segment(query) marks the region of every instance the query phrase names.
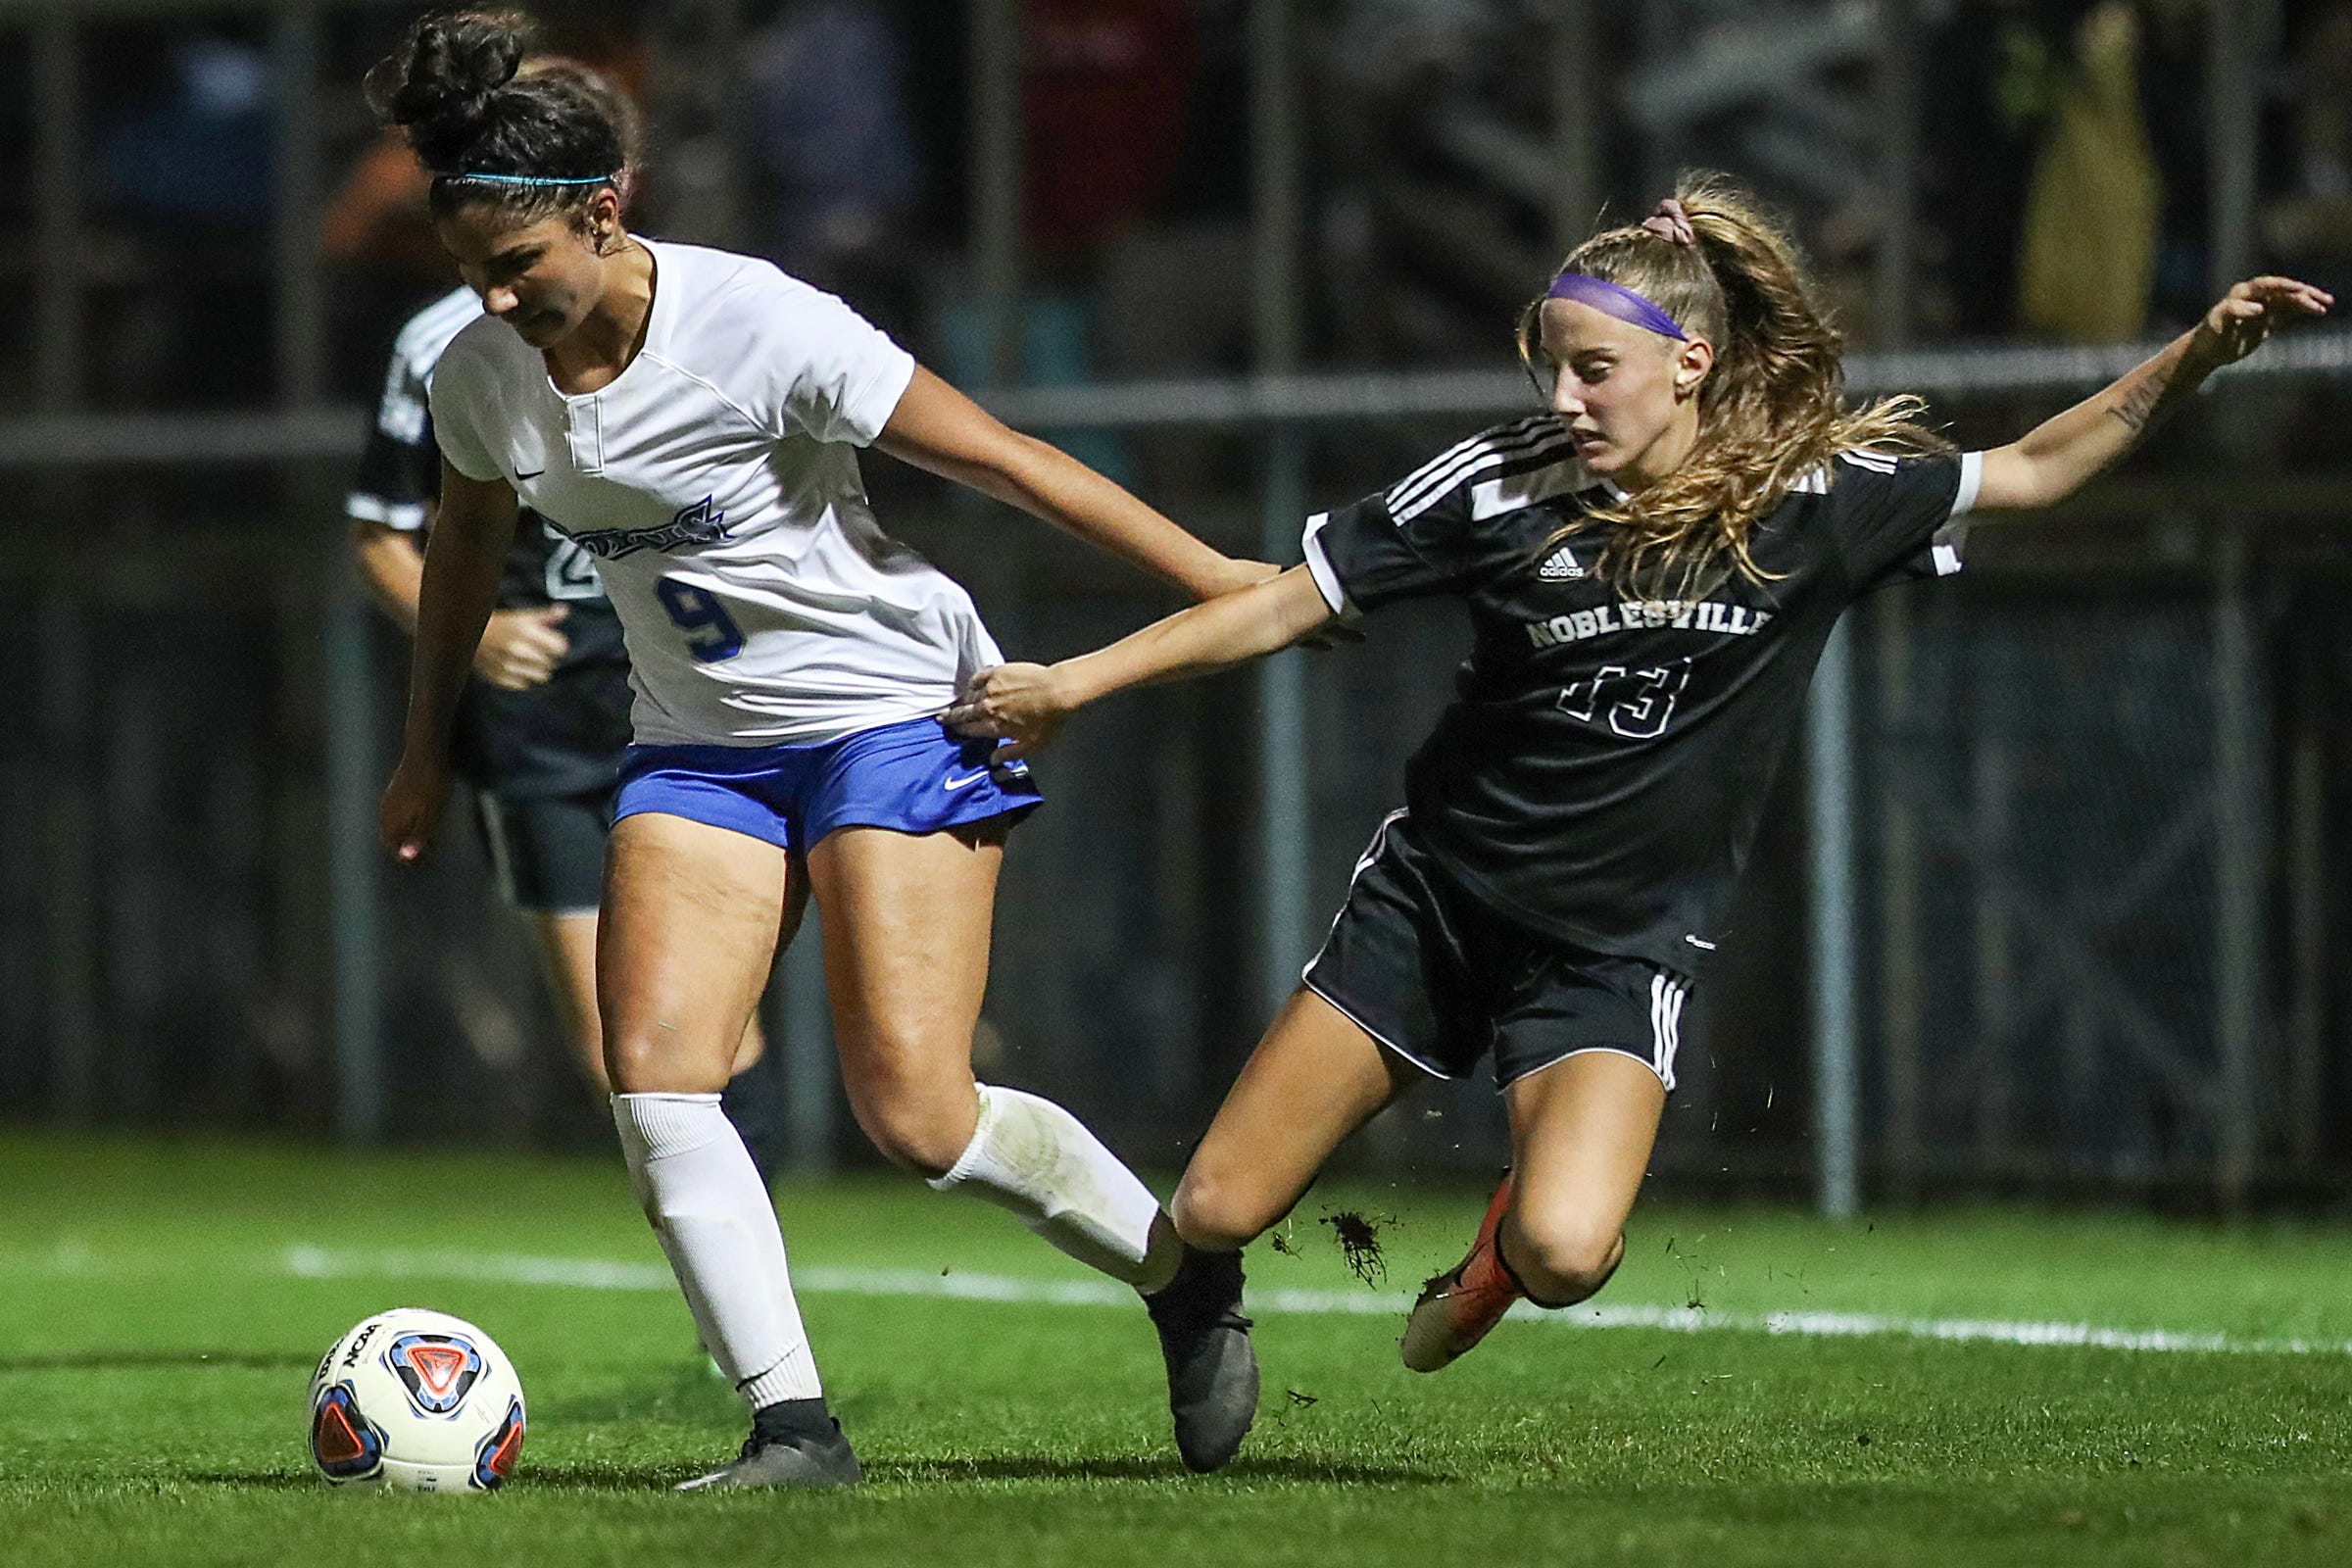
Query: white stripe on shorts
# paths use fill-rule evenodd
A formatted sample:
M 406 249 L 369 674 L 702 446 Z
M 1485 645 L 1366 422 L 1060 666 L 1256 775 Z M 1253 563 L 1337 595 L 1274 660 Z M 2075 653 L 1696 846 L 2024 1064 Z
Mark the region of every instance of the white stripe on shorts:
M 1320 960 L 1329 944 L 1330 936 L 1345 913 L 1348 903 L 1352 897 L 1356 884 L 1381 856 L 1390 829 L 1396 822 L 1408 814 L 1409 808 L 1399 808 L 1382 819 L 1366 848 L 1358 859 L 1351 874 L 1348 893 L 1342 901 L 1340 909 L 1335 915 L 1324 943 L 1302 968 L 1300 972 L 1302 983 L 1305 976 Z M 1415 1065 L 1423 1065 L 1416 1060 Z M 1405 1054 L 1399 1050 L 1398 1054 Z
M 486 789 L 476 791 L 476 807 L 490 854 L 494 883 L 503 902 L 510 906 L 519 907 L 519 894 L 514 868 L 503 809 L 497 796 Z
M 1651 985 L 1650 1017 L 1653 1036 L 1653 1051 L 1650 1064 L 1669 1093 L 1676 1087 L 1674 1065 L 1679 1047 L 1680 1018 L 1688 996 L 1688 986 L 1662 972 L 1653 974 Z
M 1329 933 L 1324 944 L 1302 969 L 1300 984 L 1323 1000 L 1383 1048 L 1410 1065 L 1443 1082 L 1456 1077 L 1403 1049 L 1342 1004 L 1340 1001 L 1314 985 L 1307 977 L 1329 948 Z M 1395 823 L 1408 814 L 1408 808 L 1398 808 L 1382 820 L 1352 871 L 1348 895 L 1330 925 L 1334 934 L 1360 878 L 1376 863 L 1384 850 L 1389 831 Z

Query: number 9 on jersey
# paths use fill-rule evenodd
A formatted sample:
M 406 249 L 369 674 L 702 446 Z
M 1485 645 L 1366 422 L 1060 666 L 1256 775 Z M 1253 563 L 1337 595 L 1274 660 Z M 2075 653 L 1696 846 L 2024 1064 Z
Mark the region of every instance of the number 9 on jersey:
M 672 578 L 663 578 L 657 584 L 657 592 L 672 623 L 689 635 L 685 641 L 689 652 L 698 662 L 712 663 L 728 660 L 743 652 L 745 635 L 716 597 L 705 590 Z

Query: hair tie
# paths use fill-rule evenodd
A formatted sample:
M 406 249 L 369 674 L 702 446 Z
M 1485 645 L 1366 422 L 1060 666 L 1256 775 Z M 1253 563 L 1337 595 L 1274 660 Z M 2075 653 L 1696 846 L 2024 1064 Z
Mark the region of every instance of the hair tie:
M 1685 209 L 1678 199 L 1670 197 L 1663 200 L 1653 214 L 1644 220 L 1640 226 L 1678 245 L 1694 246 L 1697 242 L 1697 236 Z

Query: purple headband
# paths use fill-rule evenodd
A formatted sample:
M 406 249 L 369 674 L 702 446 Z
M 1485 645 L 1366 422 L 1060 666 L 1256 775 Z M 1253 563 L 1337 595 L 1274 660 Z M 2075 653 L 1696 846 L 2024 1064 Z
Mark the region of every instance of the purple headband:
M 1571 270 L 1555 276 L 1544 297 L 1577 302 L 1640 327 L 1679 341 L 1689 341 L 1687 334 L 1674 318 L 1643 295 L 1602 278 Z

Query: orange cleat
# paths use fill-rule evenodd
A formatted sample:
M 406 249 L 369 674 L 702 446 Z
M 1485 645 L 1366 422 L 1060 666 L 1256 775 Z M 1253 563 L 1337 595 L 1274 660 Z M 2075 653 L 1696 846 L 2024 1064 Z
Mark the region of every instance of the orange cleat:
M 1500 1261 L 1494 1238 L 1513 1190 L 1507 1170 L 1493 1198 L 1469 1253 L 1454 1269 L 1427 1280 L 1409 1315 L 1399 1346 L 1404 1364 L 1410 1370 L 1427 1373 L 1440 1370 L 1475 1347 L 1525 1294 Z

